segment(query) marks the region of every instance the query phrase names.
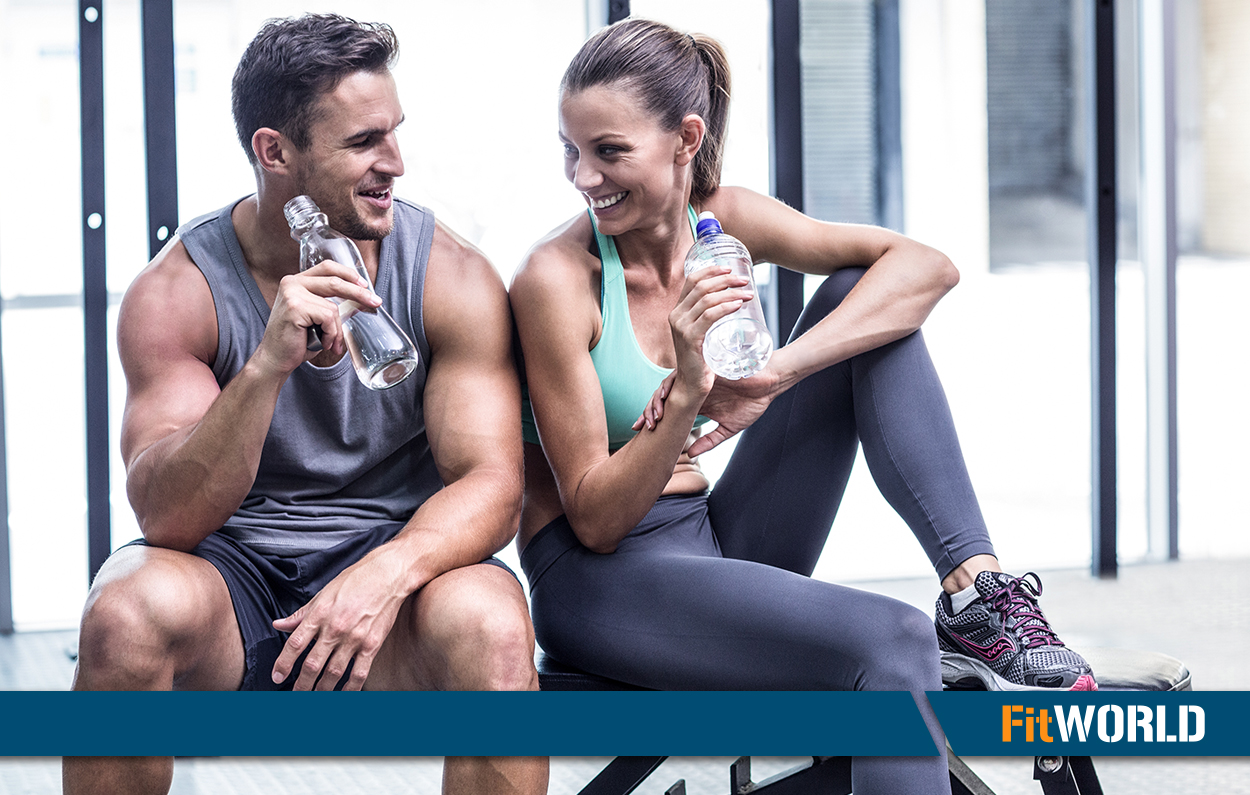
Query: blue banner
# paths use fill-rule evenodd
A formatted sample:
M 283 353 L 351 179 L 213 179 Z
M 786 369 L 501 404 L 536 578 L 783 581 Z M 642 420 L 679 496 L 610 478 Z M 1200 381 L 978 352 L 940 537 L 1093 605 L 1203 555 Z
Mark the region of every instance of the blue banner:
M 1250 754 L 1250 733 L 1245 732 L 1245 714 L 1250 708 L 1250 692 L 1196 692 L 1100 691 L 1089 693 L 1034 693 L 941 692 L 928 694 L 952 749 L 959 756 L 1146 756 L 1169 757 L 1200 756 L 1241 756 Z
M 665 756 L 936 755 L 936 750 L 910 694 L 903 692 L 751 692 L 242 693 L 0 692 L 0 756 L 131 755 L 214 756 L 442 756 L 446 755 Z
M 425 756 L 462 755 L 641 756 L 906 756 L 935 754 L 935 749 L 909 693 L 779 692 L 586 692 L 526 693 L 116 693 L 0 692 L 0 756 L 125 755 L 222 756 Z M 944 692 L 928 694 L 952 749 L 961 756 L 1250 756 L 1250 735 L 1238 728 L 1250 708 L 1250 692 L 1158 692 L 1103 691 L 1092 693 L 1016 693 Z

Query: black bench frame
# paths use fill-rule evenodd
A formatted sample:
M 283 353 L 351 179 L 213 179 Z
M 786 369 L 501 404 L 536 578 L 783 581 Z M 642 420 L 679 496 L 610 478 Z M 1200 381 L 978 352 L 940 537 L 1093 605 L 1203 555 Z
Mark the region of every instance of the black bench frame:
M 812 757 L 810 761 L 758 783 L 751 781 L 750 757 L 741 757 L 730 766 L 730 795 L 851 795 L 850 757 Z M 1099 676 L 1100 686 L 1106 690 L 1189 690 L 1192 686 L 1189 671 L 1180 661 L 1163 654 L 1103 649 L 1085 654 Z M 1104 795 L 1091 757 L 1034 757 L 1034 780 L 1038 781 L 1044 795 Z M 617 757 L 580 791 L 580 795 L 629 795 L 669 757 L 651 757 Z M 539 652 L 537 663 L 541 690 L 640 690 L 644 689 L 575 669 Z M 993 791 L 948 747 L 948 764 L 953 795 L 994 795 Z M 666 791 L 666 795 L 685 795 L 685 781 L 680 779 Z
M 849 757 L 812 757 L 808 763 L 794 767 L 761 782 L 751 781 L 750 757 L 741 757 L 730 765 L 730 795 L 814 795 L 851 795 L 851 761 Z M 1044 795 L 1103 795 L 1091 758 L 1087 757 L 1037 757 L 1034 761 L 1034 779 L 1039 781 Z M 656 757 L 617 757 L 581 790 L 579 795 L 629 795 L 668 758 Z M 952 795 L 994 795 L 993 791 L 957 756 L 948 751 Z M 680 779 L 666 790 L 666 795 L 686 795 L 684 779 Z

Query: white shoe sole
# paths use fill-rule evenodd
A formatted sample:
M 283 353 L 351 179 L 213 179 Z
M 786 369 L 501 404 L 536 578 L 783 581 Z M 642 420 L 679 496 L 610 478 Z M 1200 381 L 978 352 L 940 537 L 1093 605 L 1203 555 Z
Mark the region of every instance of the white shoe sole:
M 1058 689 L 1090 691 L 1098 689 L 1092 676 L 1082 676 L 1072 688 L 1058 688 L 1022 685 L 1011 682 L 1000 676 L 986 665 L 968 656 L 950 652 L 941 651 L 941 673 L 943 683 L 952 685 L 959 689 L 960 683 L 972 679 L 979 681 L 987 691 L 1009 691 L 1052 692 Z

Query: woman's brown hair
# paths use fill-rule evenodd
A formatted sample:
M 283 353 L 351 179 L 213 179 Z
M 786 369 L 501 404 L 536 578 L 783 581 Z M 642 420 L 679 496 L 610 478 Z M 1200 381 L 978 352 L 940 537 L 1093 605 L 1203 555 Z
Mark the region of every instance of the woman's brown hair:
M 677 130 L 685 116 L 692 113 L 700 116 L 707 126 L 704 141 L 694 160 L 692 199 L 702 203 L 719 188 L 730 97 L 730 74 L 724 50 L 716 40 L 699 34 L 685 34 L 656 21 L 630 18 L 601 29 L 584 44 L 567 68 L 561 83 L 562 94 L 573 94 L 598 85 L 618 87 L 633 92 L 666 130 Z

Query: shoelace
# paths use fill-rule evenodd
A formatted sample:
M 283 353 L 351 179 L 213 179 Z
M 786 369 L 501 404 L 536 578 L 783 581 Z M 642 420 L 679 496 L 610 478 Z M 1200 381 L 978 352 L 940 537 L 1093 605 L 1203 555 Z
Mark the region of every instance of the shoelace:
M 1017 630 L 1028 648 L 1043 646 L 1064 646 L 1041 612 L 1037 600 L 1043 591 L 1039 576 L 1033 572 L 1029 572 L 1022 576 L 1010 579 L 990 595 L 989 602 L 994 609 L 1004 614 L 1012 630 Z

